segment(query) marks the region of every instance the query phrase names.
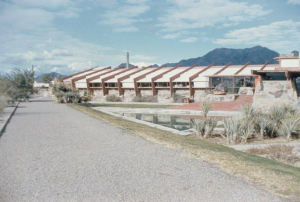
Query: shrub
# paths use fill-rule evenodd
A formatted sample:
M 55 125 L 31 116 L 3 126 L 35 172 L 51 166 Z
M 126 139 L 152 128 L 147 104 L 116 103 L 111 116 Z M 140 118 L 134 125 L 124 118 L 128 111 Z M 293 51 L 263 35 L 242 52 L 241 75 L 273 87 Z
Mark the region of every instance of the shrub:
M 122 99 L 119 97 L 115 95 L 107 95 L 106 100 L 108 102 L 122 102 Z
M 289 142 L 292 132 L 296 131 L 299 128 L 300 124 L 300 117 L 297 115 L 294 116 L 292 116 L 283 120 L 282 123 L 280 130 L 279 128 L 279 133 L 283 135 L 286 135 L 287 137 L 287 139 Z
M 80 101 L 80 96 L 78 92 L 66 92 L 64 96 L 65 99 L 67 103 L 79 103 Z
M 176 103 L 183 103 L 183 99 L 182 95 L 175 93 L 173 93 L 172 96 L 173 102 Z
M 84 95 L 80 98 L 82 102 L 83 101 L 85 103 L 89 103 L 87 102 L 91 101 L 91 95 L 88 91 L 84 91 L 83 94 Z
M 146 96 L 148 95 L 144 96 L 139 95 L 135 96 L 132 100 L 132 102 L 157 102 L 157 98 L 153 96 Z
M 205 118 L 207 117 L 207 115 L 211 109 L 212 107 L 212 105 L 210 101 L 205 101 L 201 103 L 201 107 Z
M 65 94 L 65 92 L 61 91 L 59 91 L 55 93 L 55 97 L 57 98 L 57 102 L 60 103 L 64 103 L 65 102 L 64 98 Z
M 4 96 L 0 96 L 0 112 L 2 112 L 7 105 L 7 101 Z
M 210 117 L 207 118 L 203 120 L 198 120 L 192 119 L 192 127 L 196 130 L 197 134 L 198 137 L 203 138 L 209 138 L 211 135 L 217 124 L 217 121 L 214 119 Z
M 274 137 L 274 133 L 279 131 L 278 130 L 280 129 L 282 121 L 286 118 L 288 117 L 289 113 L 286 106 L 287 105 L 279 106 L 274 105 L 270 110 L 269 112 L 269 116 L 271 121 L 272 129 L 271 133 L 271 137 Z

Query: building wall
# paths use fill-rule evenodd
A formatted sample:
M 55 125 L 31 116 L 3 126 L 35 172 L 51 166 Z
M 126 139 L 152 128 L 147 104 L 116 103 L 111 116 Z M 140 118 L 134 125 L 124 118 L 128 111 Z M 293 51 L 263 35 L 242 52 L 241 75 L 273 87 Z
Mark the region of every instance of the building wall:
M 158 102 L 163 102 L 167 103 L 171 102 L 171 99 L 170 90 L 158 90 L 157 93 L 157 98 Z
M 176 95 L 177 94 L 179 94 L 183 97 L 190 97 L 190 93 L 189 89 L 187 90 L 175 90 Z
M 103 92 L 102 89 L 97 89 L 99 90 L 94 90 L 93 93 L 92 100 L 95 101 L 105 101 L 105 96 L 103 96 Z
M 132 88 L 131 90 L 124 90 L 123 101 L 126 102 L 131 102 L 132 100 L 135 96 L 135 92 Z
M 256 87 L 253 99 L 253 106 L 263 109 L 268 109 L 272 106 L 274 105 L 291 104 L 293 105 L 297 103 L 297 94 L 295 90 L 292 85 L 291 81 L 262 81 L 262 85 L 263 87 L 261 90 L 261 82 L 258 82 L 257 86 Z
M 152 90 L 150 89 L 148 90 L 140 90 L 141 97 L 142 96 L 153 96 Z
M 234 101 L 236 97 L 237 96 L 233 94 L 221 95 L 216 95 L 207 93 L 206 90 L 195 90 L 194 99 L 195 102 L 208 101 L 222 101 L 226 102 L 229 101 Z
M 281 59 L 281 67 L 299 67 L 299 59 Z

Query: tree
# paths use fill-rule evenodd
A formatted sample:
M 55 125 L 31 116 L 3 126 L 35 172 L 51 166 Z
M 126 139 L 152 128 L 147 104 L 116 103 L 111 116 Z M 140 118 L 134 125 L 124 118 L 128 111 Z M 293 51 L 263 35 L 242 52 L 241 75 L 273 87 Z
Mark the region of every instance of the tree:
M 42 80 L 43 83 L 51 83 L 51 82 L 54 78 L 54 74 L 52 73 L 47 73 L 49 74 L 44 74 L 41 80 Z
M 6 91 L 7 95 L 13 99 L 26 98 L 30 97 L 28 96 L 33 93 L 34 77 L 34 72 L 33 68 L 29 70 L 25 68 L 22 72 L 19 68 L 14 68 L 8 75 L 7 73 L 5 77 L 6 85 Z

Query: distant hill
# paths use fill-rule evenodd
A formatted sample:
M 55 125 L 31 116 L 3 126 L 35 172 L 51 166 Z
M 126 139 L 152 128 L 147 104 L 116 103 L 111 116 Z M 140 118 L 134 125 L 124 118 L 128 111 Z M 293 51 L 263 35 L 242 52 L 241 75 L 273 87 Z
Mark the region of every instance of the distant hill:
M 295 56 L 299 56 L 299 51 L 294 50 L 294 51 L 291 52 L 294 53 Z
M 67 75 L 63 75 L 56 72 L 51 72 L 49 73 L 45 73 L 40 75 L 36 77 L 35 76 L 35 81 L 40 82 L 41 82 L 44 75 L 51 74 L 54 78 L 58 78 L 60 75 L 62 78 L 66 76 Z
M 122 63 L 117 67 L 122 67 L 122 66 L 126 67 L 126 63 Z M 155 68 L 158 67 L 160 66 L 156 64 L 155 64 L 151 66 Z M 129 63 L 129 67 L 132 67 L 136 65 L 130 64 Z
M 191 66 L 197 64 L 200 66 L 206 66 L 215 63 L 215 65 L 225 65 L 231 62 L 234 65 L 242 65 L 248 62 L 251 64 L 265 64 L 268 60 L 269 64 L 278 64 L 278 62 L 272 58 L 280 56 L 278 55 L 280 54 L 276 52 L 264 47 L 258 46 L 254 46 L 256 47 L 241 49 L 235 49 L 223 48 L 215 49 L 209 52 L 205 55 L 201 57 L 193 58 L 182 60 L 176 63 L 166 63 L 167 66 L 175 66 L 181 64 L 184 66 Z

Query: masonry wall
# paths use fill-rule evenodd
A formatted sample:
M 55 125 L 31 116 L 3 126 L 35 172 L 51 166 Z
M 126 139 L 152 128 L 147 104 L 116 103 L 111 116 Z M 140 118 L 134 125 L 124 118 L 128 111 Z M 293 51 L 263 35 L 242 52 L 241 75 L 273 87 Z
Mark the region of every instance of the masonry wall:
M 233 94 L 221 95 L 216 95 L 207 93 L 206 90 L 195 90 L 194 96 L 194 100 L 195 102 L 208 101 L 223 101 L 225 102 L 230 101 L 234 101 L 236 97 L 237 96 Z
M 94 101 L 105 101 L 105 95 L 104 97 L 102 89 L 97 89 L 99 90 L 93 90 L 93 94 L 92 99 Z
M 158 102 L 162 102 L 169 103 L 171 102 L 171 99 L 170 90 L 158 90 L 157 93 L 157 98 Z
M 255 91 L 253 99 L 253 106 L 263 109 L 269 109 L 271 106 L 276 105 L 289 104 L 293 104 L 291 105 L 297 104 L 297 94 L 293 86 L 292 85 L 291 81 L 261 81 L 263 82 L 258 82 Z
M 150 89 L 148 90 L 140 90 L 141 97 L 142 96 L 153 96 L 152 90 Z
M 131 90 L 124 90 L 123 101 L 126 102 L 131 102 L 132 100 L 135 96 L 135 92 L 132 88 Z
M 175 90 L 175 93 L 178 94 L 179 94 L 183 97 L 190 97 L 190 91 L 188 90 Z

